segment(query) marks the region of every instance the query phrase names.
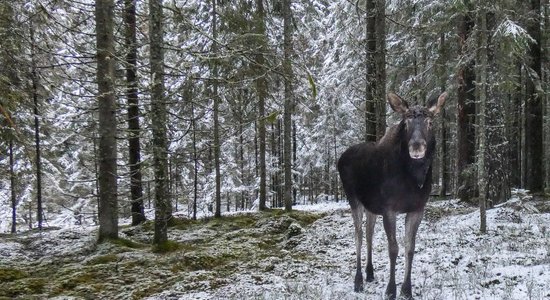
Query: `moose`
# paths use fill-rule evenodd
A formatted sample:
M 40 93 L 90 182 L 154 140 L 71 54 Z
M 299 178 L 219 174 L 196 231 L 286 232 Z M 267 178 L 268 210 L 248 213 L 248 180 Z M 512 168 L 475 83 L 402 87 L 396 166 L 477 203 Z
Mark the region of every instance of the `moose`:
M 390 299 L 396 299 L 395 265 L 398 252 L 398 245 L 396 237 L 396 215 L 405 212 L 405 273 L 400 295 L 408 299 L 412 298 L 411 285 L 411 271 L 417 231 L 423 217 L 424 209 L 431 191 L 432 162 L 436 143 L 432 127 L 433 120 L 444 104 L 448 93 L 444 92 L 438 97 L 431 100 L 426 107 L 417 105 L 410 107 L 407 102 L 394 93 L 389 93 L 387 99 L 393 111 L 400 114 L 402 118 L 398 124 L 390 127 L 378 142 L 366 142 L 352 146 L 345 151 L 338 160 L 338 170 L 351 210 L 355 232 L 356 258 L 356 272 L 353 289 L 357 292 L 363 291 L 363 277 L 361 269 L 362 226 L 363 214 L 366 213 L 366 235 L 367 251 L 366 282 L 374 281 L 374 273 L 372 261 L 372 241 L 377 215 L 382 215 L 384 229 L 387 237 L 390 266 L 390 276 L 385 294 Z

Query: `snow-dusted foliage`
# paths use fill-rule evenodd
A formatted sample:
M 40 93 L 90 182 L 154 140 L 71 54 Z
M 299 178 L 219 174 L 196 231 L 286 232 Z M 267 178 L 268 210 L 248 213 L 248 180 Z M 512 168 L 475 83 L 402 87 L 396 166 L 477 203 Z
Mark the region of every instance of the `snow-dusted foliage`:
M 165 80 L 168 115 L 170 196 L 176 215 L 192 216 L 194 204 L 201 213 L 211 213 L 215 187 L 213 157 L 213 82 L 217 83 L 220 100 L 222 212 L 252 208 L 259 198 L 259 153 L 258 129 L 260 117 L 266 120 L 266 151 L 268 206 L 278 206 L 283 182 L 282 143 L 283 128 L 282 21 L 280 1 L 264 1 L 267 47 L 264 54 L 268 96 L 265 107 L 265 116 L 258 116 L 258 98 L 255 81 L 258 77 L 256 56 L 259 50 L 256 30 L 256 1 L 218 1 L 217 40 L 212 39 L 212 2 L 195 0 L 164 1 Z M 16 129 L 3 116 L 0 145 L 4 152 L 0 159 L 0 232 L 8 231 L 11 223 L 11 189 L 8 152 L 9 140 L 13 140 L 16 206 L 20 230 L 34 223 L 36 202 L 31 66 L 36 63 L 41 132 L 43 187 L 46 224 L 52 226 L 54 216 L 63 216 L 64 222 L 94 224 L 97 210 L 96 163 L 96 110 L 94 1 L 53 1 L 2 1 L 0 13 L 4 26 L 0 26 L 0 87 L 2 108 L 10 115 Z M 298 203 L 322 199 L 339 199 L 341 194 L 336 169 L 337 159 L 344 149 L 363 140 L 365 128 L 366 47 L 365 1 L 292 0 L 293 46 L 292 64 L 294 93 L 293 136 L 293 179 Z M 386 40 L 387 90 L 397 92 L 413 102 L 421 103 L 444 88 L 450 92 L 452 103 L 458 67 L 474 62 L 476 50 L 475 26 L 462 57 L 458 55 L 455 16 L 470 10 L 462 1 L 386 1 Z M 494 104 L 490 114 L 501 119 L 513 110 L 513 104 L 502 100 L 518 89 L 518 65 L 525 76 L 531 74 L 524 57 L 532 39 L 524 27 L 524 15 L 513 11 L 513 1 L 502 0 L 488 6 L 493 18 L 490 51 L 503 59 L 495 60 L 490 75 Z M 148 13 L 146 1 L 137 1 L 138 68 L 143 184 L 146 208 L 151 210 L 150 200 L 154 192 L 151 135 Z M 125 80 L 124 1 L 115 1 L 116 73 L 118 99 L 119 199 L 122 218 L 128 216 L 130 203 L 129 186 L 127 111 Z M 212 65 L 219 67 L 219 78 L 213 78 Z M 217 44 L 217 54 L 212 53 L 213 44 Z M 506 139 L 497 144 L 501 151 Z M 453 113 L 452 105 L 448 105 L 449 116 Z M 504 131 L 499 127 L 495 137 Z

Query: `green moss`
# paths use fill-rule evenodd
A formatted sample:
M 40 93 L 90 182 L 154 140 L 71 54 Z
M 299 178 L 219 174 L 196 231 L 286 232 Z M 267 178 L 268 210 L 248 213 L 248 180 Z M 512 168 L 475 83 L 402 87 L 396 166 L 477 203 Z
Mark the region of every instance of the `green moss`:
M 121 238 L 117 238 L 119 239 L 115 239 L 111 240 L 112 243 L 119 246 L 135 249 L 139 249 L 148 247 L 147 245 L 143 244 L 127 239 Z
M 252 214 L 241 214 L 237 215 L 227 216 L 220 218 L 214 218 L 207 220 L 207 226 L 211 228 L 216 229 L 227 231 L 237 230 L 241 229 L 250 228 L 256 224 L 257 220 L 257 216 Z
M 44 288 L 46 284 L 46 280 L 42 278 L 29 278 L 26 282 L 26 286 L 28 290 L 29 290 L 31 294 L 40 294 L 44 292 Z
M 181 262 L 181 269 L 190 271 L 207 270 L 223 269 L 229 262 L 235 261 L 237 255 L 227 253 L 223 253 L 216 255 L 206 254 L 200 253 L 196 253 L 193 255 L 185 255 Z
M 118 258 L 116 254 L 109 254 L 105 255 L 99 256 L 93 258 L 86 263 L 89 265 L 94 265 L 105 264 L 118 261 Z
M 297 220 L 300 225 L 305 226 L 311 225 L 313 223 L 326 215 L 327 214 L 321 213 L 315 213 L 300 211 L 291 211 L 288 215 L 296 220 Z
M 92 274 L 87 272 L 85 273 L 80 273 L 73 277 L 69 279 L 62 282 L 61 287 L 66 290 L 72 290 L 78 286 L 80 285 L 93 283 L 95 278 L 94 274 Z
M 138 225 L 142 227 L 141 228 L 145 231 L 153 231 L 154 229 L 154 221 L 150 220 L 152 221 L 146 221 L 144 222 L 140 225 Z
M 0 266 L 0 282 L 8 282 L 21 279 L 22 278 L 27 277 L 27 274 L 23 271 L 17 269 L 11 268 L 1 268 Z
M 308 226 L 322 217 L 326 216 L 326 213 L 310 212 L 293 210 L 289 212 L 282 209 L 269 209 L 262 212 L 262 216 L 267 218 L 272 217 L 277 219 L 283 217 L 289 217 L 297 221 L 300 225 L 304 226 Z
M 186 218 L 171 218 L 168 222 L 168 227 L 172 227 L 173 228 L 182 230 L 190 228 L 190 227 L 195 225 L 200 224 L 200 221 Z
M 158 245 L 154 245 L 152 250 L 154 253 L 158 253 L 162 254 L 167 253 L 174 252 L 181 249 L 181 244 L 177 243 L 177 242 L 169 240 L 165 242 Z
M 22 278 L 24 279 L 15 280 L 8 282 L 4 282 L 0 280 L 0 299 L 12 299 L 25 294 L 25 299 L 31 298 L 30 295 L 42 294 L 46 283 L 45 279 L 39 278 Z

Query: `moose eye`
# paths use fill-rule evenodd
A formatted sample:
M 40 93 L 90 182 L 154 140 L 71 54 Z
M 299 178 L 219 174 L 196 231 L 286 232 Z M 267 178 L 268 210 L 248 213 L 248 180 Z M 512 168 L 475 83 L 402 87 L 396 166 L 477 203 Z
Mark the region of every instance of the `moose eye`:
M 428 118 L 428 119 L 425 120 L 427 127 L 431 129 L 432 125 L 432 120 Z

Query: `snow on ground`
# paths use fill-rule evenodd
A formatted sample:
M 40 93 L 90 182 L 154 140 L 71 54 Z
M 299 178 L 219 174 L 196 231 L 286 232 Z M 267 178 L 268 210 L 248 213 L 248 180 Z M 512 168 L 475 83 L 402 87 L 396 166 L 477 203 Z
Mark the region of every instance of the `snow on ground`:
M 64 297 L 91 293 L 100 298 L 137 299 L 313 299 L 383 299 L 388 277 L 388 261 L 386 239 L 379 216 L 374 239 L 375 282 L 366 283 L 364 293 L 353 293 L 355 251 L 351 216 L 346 202 L 297 205 L 293 209 L 304 212 L 304 217 L 316 215 L 312 223 L 302 223 L 284 214 L 264 219 L 254 213 L 247 213 L 252 219 L 235 219 L 235 223 L 202 223 L 193 227 L 183 226 L 169 229 L 169 238 L 185 246 L 183 250 L 169 254 L 153 254 L 150 248 L 121 248 L 114 245 L 95 245 L 95 230 L 88 228 L 71 228 L 22 234 L 16 237 L 4 235 L 0 247 L 0 268 L 17 266 L 25 270 L 66 263 L 63 270 L 52 270 L 52 276 L 66 276 L 52 293 L 46 282 L 41 295 Z M 479 235 L 479 214 L 477 210 L 463 205 L 455 200 L 429 203 L 418 234 L 413 271 L 413 293 L 416 299 L 550 299 L 550 212 L 540 212 L 515 200 L 488 211 L 488 233 Z M 152 232 L 144 227 L 135 229 L 124 227 L 120 235 L 142 243 L 150 243 Z M 397 264 L 397 285 L 402 282 L 404 265 L 403 248 L 404 215 L 398 217 L 398 235 L 401 249 Z M 105 279 L 88 278 L 85 271 Z M 85 280 L 94 282 L 88 287 L 80 286 Z
M 478 233 L 479 211 L 466 207 L 455 201 L 429 203 L 425 218 L 419 229 L 413 273 L 413 292 L 416 299 L 550 299 L 550 213 L 526 213 L 504 205 L 487 212 L 489 231 L 483 235 Z M 298 262 L 275 257 L 265 259 L 266 271 L 236 270 L 227 280 L 228 284 L 215 289 L 184 292 L 179 283 L 169 290 L 153 296 L 148 299 L 316 299 L 383 299 L 389 271 L 386 242 L 379 216 L 374 242 L 375 282 L 365 284 L 365 293 L 352 293 L 355 255 L 351 216 L 346 203 L 340 202 L 295 208 L 330 213 L 314 223 L 300 237 L 295 248 L 288 250 L 296 254 L 302 254 L 311 258 Z M 399 285 L 403 277 L 404 259 L 402 253 L 403 248 L 404 216 L 398 218 L 400 238 L 400 253 L 397 266 L 397 282 Z

